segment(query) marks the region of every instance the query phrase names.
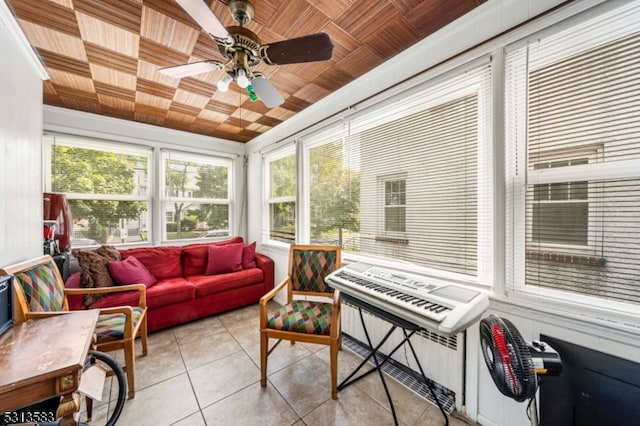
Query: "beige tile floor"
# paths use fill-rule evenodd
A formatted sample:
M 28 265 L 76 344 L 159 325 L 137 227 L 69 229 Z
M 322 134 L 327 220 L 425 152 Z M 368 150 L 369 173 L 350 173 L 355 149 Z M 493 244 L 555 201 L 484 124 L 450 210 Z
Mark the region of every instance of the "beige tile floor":
M 136 397 L 127 402 L 117 425 L 167 425 L 201 426 L 222 425 L 393 425 L 393 420 L 380 379 L 375 373 L 341 391 L 337 402 L 330 398 L 329 357 L 327 348 L 319 345 L 282 343 L 269 358 L 268 386 L 264 388 L 260 387 L 258 313 L 258 304 L 154 333 L 149 336 L 149 356 L 136 359 Z M 436 407 L 389 377 L 388 383 L 400 425 L 444 425 L 444 419 Z M 360 362 L 360 358 L 345 348 L 339 354 L 339 381 L 347 376 Z M 110 398 L 105 397 L 102 402 L 95 402 L 92 425 L 103 425 Z M 449 419 L 449 425 L 458 426 L 470 424 L 455 413 Z M 80 420 L 85 421 L 87 416 L 83 413 Z

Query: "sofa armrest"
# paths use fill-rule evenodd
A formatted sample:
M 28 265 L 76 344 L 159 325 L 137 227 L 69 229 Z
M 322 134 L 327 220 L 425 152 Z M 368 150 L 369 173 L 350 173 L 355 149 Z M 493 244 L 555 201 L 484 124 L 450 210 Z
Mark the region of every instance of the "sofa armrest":
M 69 305 L 69 310 L 82 310 L 87 309 L 84 304 L 83 295 L 66 294 Z M 81 272 L 74 272 L 65 282 L 65 289 L 81 289 Z
M 257 267 L 263 271 L 264 283 L 264 292 L 266 293 L 274 288 L 274 264 L 273 260 L 269 257 L 260 253 L 256 253 L 256 263 Z

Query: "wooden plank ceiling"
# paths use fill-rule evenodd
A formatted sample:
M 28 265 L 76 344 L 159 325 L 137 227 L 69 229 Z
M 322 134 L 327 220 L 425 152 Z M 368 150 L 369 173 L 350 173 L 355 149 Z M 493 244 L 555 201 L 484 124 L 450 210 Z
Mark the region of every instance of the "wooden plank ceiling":
M 284 121 L 487 0 L 251 0 L 256 14 L 247 27 L 258 35 L 264 44 L 318 32 L 327 32 L 334 45 L 332 60 L 314 63 L 272 66 L 262 63 L 253 68 L 267 76 L 286 101 L 279 107 L 268 109 L 259 101 L 251 102 L 244 91 L 232 83 L 227 93 L 216 91 L 216 83 L 224 74 L 223 70 L 180 79 L 170 78 L 159 73 L 158 68 L 209 59 L 222 60 L 215 42 L 172 0 L 6 0 L 29 41 L 39 55 L 50 76 L 43 86 L 44 104 L 110 116 L 242 142 L 246 142 Z M 201 0 L 206 2 L 225 26 L 235 25 L 227 8 L 228 0 Z

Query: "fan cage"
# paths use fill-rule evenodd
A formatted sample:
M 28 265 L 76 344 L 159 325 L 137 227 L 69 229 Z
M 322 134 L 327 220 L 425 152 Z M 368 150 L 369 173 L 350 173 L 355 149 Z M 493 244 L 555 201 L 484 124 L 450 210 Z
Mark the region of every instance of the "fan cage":
M 481 321 L 480 328 L 481 347 L 486 365 L 494 382 L 501 393 L 519 402 L 534 398 L 536 390 L 536 377 L 534 364 L 527 344 L 515 326 L 508 320 L 491 315 Z

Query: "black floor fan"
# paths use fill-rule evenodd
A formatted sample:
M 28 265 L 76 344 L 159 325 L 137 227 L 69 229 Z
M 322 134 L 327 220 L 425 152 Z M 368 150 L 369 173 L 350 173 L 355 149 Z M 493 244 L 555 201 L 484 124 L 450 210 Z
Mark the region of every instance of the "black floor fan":
M 545 343 L 536 341 L 529 343 L 525 341 L 519 331 L 509 320 L 492 315 L 480 321 L 480 338 L 482 352 L 491 377 L 501 393 L 519 402 L 530 400 L 526 410 L 532 426 L 539 426 L 538 418 L 536 396 L 539 375 L 558 376 L 562 370 L 562 364 L 558 353 Z

